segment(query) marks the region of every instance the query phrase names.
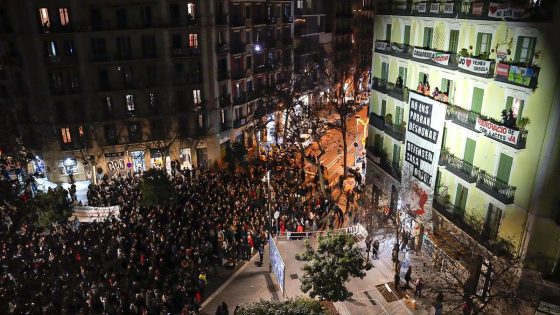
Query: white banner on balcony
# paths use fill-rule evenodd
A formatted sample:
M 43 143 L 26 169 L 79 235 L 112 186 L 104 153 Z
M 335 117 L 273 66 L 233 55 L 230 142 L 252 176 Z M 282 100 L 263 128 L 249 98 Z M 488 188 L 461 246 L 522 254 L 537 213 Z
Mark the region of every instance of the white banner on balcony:
M 386 50 L 389 45 L 389 43 L 381 41 L 376 41 L 376 44 L 375 49 L 378 50 L 382 50 L 382 51 Z
M 473 73 L 484 74 L 488 74 L 490 71 L 490 69 L 492 61 L 481 60 L 473 58 L 463 57 L 461 56 L 458 61 L 458 67 Z
M 431 50 L 422 49 L 418 48 L 414 48 L 413 53 L 413 58 L 426 60 L 430 60 L 439 64 L 447 66 L 449 63 L 450 57 L 450 53 L 439 52 Z
M 509 143 L 515 145 L 518 143 L 520 132 L 502 125 L 497 124 L 489 120 L 482 119 L 481 117 L 477 117 L 477 120 L 475 125 L 475 129 L 483 133 L 488 137 L 502 142 Z
M 504 3 L 495 2 L 491 2 L 489 6 L 488 13 L 488 17 L 496 18 L 500 19 L 505 18 L 515 19 L 519 19 L 523 17 L 525 13 L 525 8 L 518 6 L 514 6 L 508 2 Z
M 446 105 L 429 97 L 415 93 L 410 93 L 409 100 L 409 114 L 405 145 L 405 158 L 403 168 L 403 185 L 409 188 L 410 193 L 405 198 L 405 206 L 418 216 L 423 216 L 425 212 L 429 210 L 431 202 L 431 196 L 434 190 L 443 133 L 443 128 L 445 119 Z M 429 219 L 432 215 L 428 214 L 425 218 Z

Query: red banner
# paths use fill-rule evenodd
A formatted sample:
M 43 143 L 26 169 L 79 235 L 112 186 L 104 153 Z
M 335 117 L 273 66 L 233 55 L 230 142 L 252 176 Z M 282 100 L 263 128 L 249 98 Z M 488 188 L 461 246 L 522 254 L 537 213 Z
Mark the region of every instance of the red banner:
M 510 66 L 507 64 L 502 63 L 498 63 L 497 66 L 496 71 L 496 75 L 497 75 L 508 78 L 509 70 Z

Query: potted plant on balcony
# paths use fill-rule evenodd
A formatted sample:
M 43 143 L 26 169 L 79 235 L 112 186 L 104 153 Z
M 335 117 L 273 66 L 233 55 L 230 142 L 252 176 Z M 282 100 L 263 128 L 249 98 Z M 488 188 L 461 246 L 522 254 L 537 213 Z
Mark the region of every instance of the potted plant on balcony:
M 518 129 L 522 132 L 525 131 L 527 126 L 531 123 L 530 118 L 526 117 L 521 117 L 523 118 L 518 119 L 517 124 Z

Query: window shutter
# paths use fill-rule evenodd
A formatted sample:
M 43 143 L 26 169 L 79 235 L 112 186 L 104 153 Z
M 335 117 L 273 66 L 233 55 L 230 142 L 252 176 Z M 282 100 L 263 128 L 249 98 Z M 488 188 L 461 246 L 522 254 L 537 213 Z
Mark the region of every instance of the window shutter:
M 474 157 L 475 153 L 476 143 L 475 141 L 469 138 L 466 139 L 465 148 L 464 157 L 463 159 L 467 162 L 472 165 L 474 165 Z
M 477 40 L 475 50 L 475 54 L 477 57 L 480 53 L 480 50 L 481 46 L 483 33 L 478 33 L 477 36 Z
M 386 112 L 386 100 L 382 100 L 382 103 L 381 114 L 384 119 Z
M 509 179 L 511 171 L 512 163 L 512 157 L 502 153 L 500 157 L 497 174 L 496 177 L 501 181 L 506 184 L 509 183 Z
M 484 90 L 480 88 L 475 87 L 473 90 L 473 96 L 472 101 L 471 110 L 477 113 L 481 113 L 482 104 L 483 102 Z
M 405 25 L 404 33 L 404 37 L 403 44 L 406 45 L 410 45 L 410 38 L 411 26 L 409 25 Z
M 513 101 L 513 97 L 509 96 L 508 97 L 506 103 L 506 110 L 508 110 L 509 111 L 512 107 Z

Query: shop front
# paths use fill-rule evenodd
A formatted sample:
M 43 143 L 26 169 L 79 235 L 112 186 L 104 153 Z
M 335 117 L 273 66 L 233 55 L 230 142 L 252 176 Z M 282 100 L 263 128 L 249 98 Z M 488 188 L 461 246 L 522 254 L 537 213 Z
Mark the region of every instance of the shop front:
M 150 150 L 150 164 L 151 168 L 153 168 L 161 170 L 165 170 L 169 173 L 171 173 L 171 161 L 168 150 L 158 149 L 154 149 Z
M 130 151 L 130 155 L 132 163 L 132 169 L 134 173 L 140 173 L 145 171 L 146 170 L 145 161 L 145 152 L 141 150 L 137 151 Z
M 183 148 L 181 149 L 180 150 L 180 168 L 183 170 L 188 169 L 192 169 L 192 162 L 191 149 L 189 148 Z

